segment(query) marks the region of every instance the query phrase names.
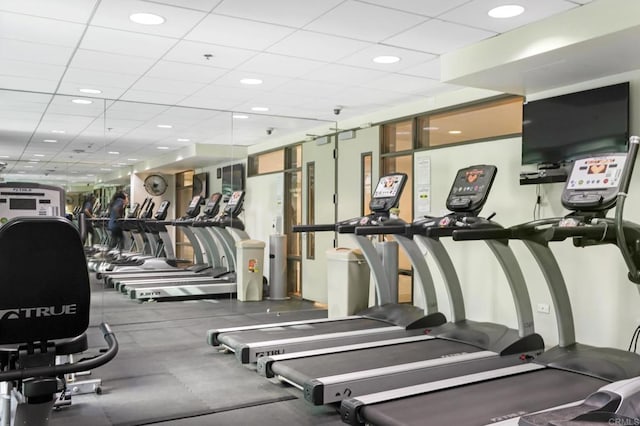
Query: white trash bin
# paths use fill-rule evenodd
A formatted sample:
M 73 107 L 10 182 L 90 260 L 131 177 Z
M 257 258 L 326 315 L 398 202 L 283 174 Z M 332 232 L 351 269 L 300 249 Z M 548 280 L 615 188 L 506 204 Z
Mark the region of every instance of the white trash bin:
M 347 248 L 336 248 L 327 250 L 327 263 L 328 317 L 332 318 L 351 315 L 368 308 L 370 269 L 364 257 L 360 251 Z
M 256 240 L 244 240 L 236 243 L 237 251 L 237 263 L 236 267 L 237 281 L 237 299 L 240 301 L 261 301 L 263 296 L 263 271 L 265 242 Z

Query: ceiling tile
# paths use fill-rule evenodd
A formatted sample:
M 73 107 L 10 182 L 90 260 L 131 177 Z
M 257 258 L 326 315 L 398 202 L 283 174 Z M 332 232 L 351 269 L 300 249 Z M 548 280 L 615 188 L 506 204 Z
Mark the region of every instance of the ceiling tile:
M 332 96 L 336 93 L 344 90 L 350 86 L 347 82 L 340 81 L 339 84 L 335 81 L 331 82 L 326 82 L 314 81 L 303 79 L 296 79 L 291 81 L 277 90 L 278 93 L 285 93 L 302 96 L 316 96 L 320 94 L 327 97 Z
M 80 46 L 82 49 L 134 56 L 144 58 L 159 58 L 171 48 L 178 41 L 170 38 L 111 29 L 95 27 L 90 27 L 87 31 Z
M 332 62 L 372 45 L 369 43 L 308 31 L 298 31 L 267 49 L 269 52 L 321 61 Z
M 206 13 L 189 9 L 147 2 L 132 0 L 111 0 L 102 1 L 92 21 L 92 25 L 140 33 L 178 38 L 182 37 L 194 27 L 199 21 L 205 17 Z M 161 16 L 167 21 L 160 25 L 146 25 L 138 24 L 130 20 L 129 16 L 135 13 L 149 13 Z
M 110 53 L 85 50 L 80 49 L 76 52 L 69 67 L 80 69 L 102 71 L 111 73 L 122 74 L 142 75 L 155 63 L 154 59 L 131 56 L 119 55 Z
M 0 75 L 0 87 L 6 89 L 17 90 L 40 91 L 38 92 L 54 93 L 56 89 L 58 82 L 56 81 L 22 77 Z
M 316 0 L 312 1 L 288 0 L 272 0 L 268 1 L 260 0 L 224 0 L 213 10 L 217 14 L 294 27 L 301 27 L 340 4 L 344 0 Z
M 107 72 L 77 68 L 72 67 L 67 69 L 62 82 L 69 84 L 75 84 L 82 87 L 100 89 L 104 87 L 123 88 L 128 88 L 138 79 L 138 75 Z
M 440 19 L 461 24 L 496 32 L 504 32 L 545 18 L 579 6 L 569 1 L 559 0 L 519 0 L 517 3 L 525 8 L 525 12 L 518 16 L 506 19 L 499 19 L 493 18 L 488 15 L 489 10 L 504 4 L 504 0 L 475 0 L 441 15 Z
M 385 75 L 384 72 L 342 65 L 330 64 L 308 74 L 304 78 L 307 80 L 314 80 L 328 82 L 332 82 L 339 81 L 346 84 L 361 84 L 381 77 Z
M 75 47 L 81 38 L 86 25 L 81 24 L 66 22 L 50 19 L 5 12 L 0 12 L 0 38 L 41 43 L 57 46 Z
M 338 63 L 348 65 L 378 70 L 385 72 L 396 72 L 434 59 L 436 56 L 432 54 L 390 46 L 379 44 L 378 43 L 359 51 L 338 61 Z M 396 56 L 400 58 L 400 61 L 392 64 L 382 64 L 374 62 L 372 59 L 379 56 Z
M 441 54 L 464 46 L 493 36 L 496 33 L 469 27 L 458 24 L 445 22 L 437 19 L 432 19 L 409 30 L 385 40 L 385 44 L 393 45 L 435 54 Z
M 157 3 L 171 5 L 181 7 L 187 9 L 191 9 L 205 11 L 210 11 L 218 4 L 223 0 L 148 0 L 143 0 L 146 2 L 153 3 Z
M 57 65 L 66 65 L 73 54 L 74 49 L 70 47 L 56 46 L 36 43 L 5 39 L 0 38 L 0 57 L 4 59 L 22 61 L 34 63 Z
M 470 0 L 430 0 L 426 1 L 422 0 L 359 0 L 365 3 L 373 4 L 399 10 L 431 17 L 436 17 L 445 12 L 465 3 L 469 3 Z
M 234 68 L 257 54 L 257 52 L 249 50 L 228 47 L 199 42 L 187 41 L 182 40 L 176 45 L 164 56 L 163 60 L 182 62 L 226 69 L 230 69 Z M 208 59 L 204 57 L 205 54 L 213 55 Z
M 245 48 L 255 50 L 263 50 L 295 31 L 293 29 L 281 26 L 211 14 L 208 16 L 187 35 L 185 39 L 193 41 L 198 41 L 222 45 L 232 47 Z
M 63 66 L 39 64 L 37 67 L 32 63 L 20 61 L 8 60 L 0 58 L 0 75 L 21 77 L 47 80 L 58 81 L 65 69 Z
M 291 79 L 286 77 L 271 75 L 267 75 L 260 72 L 253 72 L 237 70 L 229 72 L 215 81 L 214 86 L 225 86 L 245 90 L 249 93 L 256 93 L 273 89 L 285 83 Z M 254 78 L 261 79 L 263 83 L 255 86 L 242 84 L 240 80 L 246 78 Z
M 205 87 L 205 83 L 198 83 L 186 81 L 162 79 L 149 77 L 143 77 L 135 83 L 129 90 L 134 91 L 146 91 L 168 93 L 176 94 L 185 97 L 194 93 Z
M 399 72 L 402 74 L 411 75 L 428 78 L 440 81 L 440 59 L 439 57 L 435 59 L 409 68 L 404 69 Z
M 152 91 L 134 90 L 128 90 L 120 99 L 139 102 L 159 103 L 162 104 L 172 105 L 176 104 L 186 96 L 181 94 Z
M 113 103 L 107 110 L 107 120 L 114 119 L 127 119 L 143 121 L 149 120 L 167 110 L 169 107 L 161 105 L 153 105 L 124 101 L 119 100 L 119 101 Z
M 202 96 L 198 94 L 184 99 L 177 104 L 180 105 L 202 108 L 208 108 L 216 110 L 229 111 L 234 109 L 238 105 L 248 100 L 246 99 L 238 99 L 230 97 L 228 98 L 218 98 L 210 96 Z
M 413 14 L 349 0 L 325 14 L 306 26 L 304 29 L 367 41 L 378 42 L 412 27 L 422 22 L 427 18 Z
M 0 0 L 0 10 L 29 15 L 49 18 L 66 21 L 85 23 L 87 22 L 97 2 L 96 0 L 32 0 L 26 1 L 4 0 Z
M 110 99 L 118 99 L 126 90 L 126 88 L 122 88 L 110 87 L 102 85 L 88 84 L 81 84 L 70 82 L 62 82 L 59 86 L 57 92 L 59 94 L 77 97 L 83 97 L 87 96 L 78 90 L 85 88 L 102 90 L 100 94 L 92 95 L 92 97 L 96 97 Z
M 373 81 L 360 84 L 358 86 L 373 88 L 386 88 L 387 91 L 405 93 L 410 93 L 415 95 L 419 95 L 439 85 L 440 81 L 431 79 L 412 76 L 393 74 L 389 74 Z
M 209 66 L 190 64 L 163 60 L 159 62 L 145 75 L 151 77 L 169 79 L 179 80 L 202 83 L 211 83 L 221 76 L 228 72 L 228 70 Z
M 277 75 L 287 77 L 297 77 L 310 72 L 326 64 L 325 63 L 317 61 L 267 53 L 263 53 L 256 56 L 239 66 L 236 70 L 252 72 L 258 74 L 266 74 Z

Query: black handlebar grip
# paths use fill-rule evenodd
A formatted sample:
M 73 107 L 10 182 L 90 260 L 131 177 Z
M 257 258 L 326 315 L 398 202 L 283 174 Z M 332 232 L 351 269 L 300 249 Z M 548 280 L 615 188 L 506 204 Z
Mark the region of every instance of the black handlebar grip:
M 609 230 L 614 231 L 613 227 L 597 226 L 574 226 L 570 227 L 558 227 L 550 228 L 552 231 L 550 237 L 550 241 L 560 241 L 568 238 L 581 237 L 600 240 L 601 239 L 605 239 Z
M 509 239 L 511 236 L 511 231 L 508 229 L 460 229 L 454 231 L 452 235 L 454 241 L 460 241 L 481 240 L 498 239 Z
M 402 224 L 404 225 L 393 225 L 371 226 L 360 226 L 355 228 L 355 235 L 371 235 L 394 234 L 398 234 L 403 235 L 409 233 L 410 229 L 410 225 Z
M 292 232 L 310 232 L 331 231 L 336 231 L 336 224 L 316 224 L 314 225 L 296 225 L 292 227 Z

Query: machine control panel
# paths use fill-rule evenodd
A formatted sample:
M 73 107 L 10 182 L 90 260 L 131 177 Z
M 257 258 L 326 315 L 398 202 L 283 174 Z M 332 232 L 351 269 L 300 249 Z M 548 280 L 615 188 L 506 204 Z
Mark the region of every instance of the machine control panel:
M 186 217 L 189 218 L 193 218 L 197 216 L 199 214 L 200 210 L 200 206 L 203 199 L 202 195 L 197 195 L 192 198 L 192 199 L 186 211 Z
M 210 196 L 209 200 L 205 206 L 203 213 L 205 216 L 210 218 L 215 216 L 219 210 L 219 205 L 222 198 L 222 193 L 215 193 Z
M 479 212 L 482 208 L 486 201 L 497 172 L 497 168 L 492 165 L 476 165 L 460 169 L 457 173 L 446 202 L 447 208 L 454 212 Z
M 240 214 L 242 210 L 245 193 L 244 191 L 234 191 L 231 195 L 224 209 L 224 215 L 227 216 L 236 217 Z
M 19 216 L 63 216 L 65 209 L 64 203 L 65 199 L 65 193 L 63 189 L 59 187 L 52 186 L 35 183 L 4 183 L 0 184 L 0 227 L 10 219 Z
M 574 161 L 572 170 L 562 194 L 562 203 L 564 207 L 571 210 L 590 211 L 599 211 L 611 209 L 615 204 L 621 177 L 627 157 L 626 153 L 614 153 L 579 159 Z
M 154 216 L 155 221 L 156 220 L 165 220 L 167 216 L 169 207 L 171 202 L 167 200 L 163 200 L 160 205 Z
M 370 204 L 371 210 L 376 213 L 382 212 L 386 212 L 397 205 L 407 180 L 407 175 L 403 173 L 394 173 L 388 175 L 382 176 L 379 180 L 371 199 Z

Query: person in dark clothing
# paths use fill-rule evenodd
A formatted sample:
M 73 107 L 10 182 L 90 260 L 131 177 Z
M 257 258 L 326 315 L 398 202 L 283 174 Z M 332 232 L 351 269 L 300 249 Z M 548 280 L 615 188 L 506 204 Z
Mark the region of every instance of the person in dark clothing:
M 124 243 L 124 237 L 121 223 L 117 220 L 124 217 L 125 208 L 128 202 L 128 195 L 122 191 L 118 191 L 113 196 L 109 206 L 109 216 L 108 229 L 111 235 L 110 248 L 117 248 L 121 253 Z
M 95 194 L 89 194 L 85 199 L 83 206 L 82 213 L 84 213 L 85 218 L 86 240 L 86 245 L 90 247 L 98 242 L 98 238 L 97 233 L 93 227 L 93 223 L 90 219 L 94 217 L 94 213 L 93 209 L 95 201 Z

